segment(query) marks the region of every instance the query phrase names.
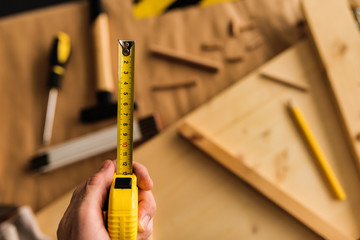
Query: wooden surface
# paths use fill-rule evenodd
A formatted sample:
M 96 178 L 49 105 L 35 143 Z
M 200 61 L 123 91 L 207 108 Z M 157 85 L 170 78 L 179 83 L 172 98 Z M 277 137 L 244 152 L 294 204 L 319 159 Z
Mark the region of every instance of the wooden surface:
M 360 185 L 352 160 L 337 120 L 333 106 L 329 103 L 330 95 L 324 81 L 319 65 L 308 41 L 304 41 L 272 60 L 268 65 L 281 63 L 285 67 L 289 65 L 296 71 L 284 77 L 294 77 L 304 76 L 311 87 L 311 91 L 306 93 L 263 79 L 259 74 L 262 70 L 257 70 L 186 117 L 180 128 L 180 133 L 238 176 L 248 182 L 262 193 L 326 239 L 358 239 L 360 235 L 359 220 L 360 213 L 358 206 L 360 195 L 359 189 Z M 344 201 L 338 201 L 333 196 L 315 163 L 313 157 L 295 126 L 286 109 L 285 104 L 290 101 L 301 109 L 320 145 L 348 195 L 348 199 Z
M 176 135 L 176 126 L 170 126 L 182 116 L 208 100 L 298 39 L 304 33 L 297 23 L 300 19 L 297 1 L 276 0 L 276 9 L 266 0 L 247 0 L 204 8 L 190 8 L 171 12 L 157 18 L 134 20 L 131 15 L 131 1 L 105 0 L 105 6 L 109 14 L 112 64 L 114 80 L 117 74 L 117 39 L 132 39 L 137 40 L 135 97 L 139 107 L 137 116 L 143 116 L 155 112 L 159 113 L 165 126 L 171 128 L 162 135 L 135 151 L 135 159 L 148 167 L 155 183 L 154 192 L 158 205 L 155 222 L 155 239 L 321 239 L 317 235 L 191 145 Z M 51 203 L 69 191 L 96 171 L 104 159 L 115 159 L 115 150 L 43 175 L 32 175 L 27 170 L 29 159 L 40 149 L 47 98 L 48 55 L 53 37 L 60 30 L 67 32 L 72 39 L 73 51 L 65 76 L 56 111 L 52 144 L 57 144 L 113 124 L 115 119 L 84 126 L 79 120 L 80 109 L 95 105 L 95 75 L 93 46 L 87 4 L 83 2 L 76 2 L 0 19 L 0 63 L 2 67 L 0 73 L 0 203 L 11 203 L 21 205 L 29 205 L 36 211 Z M 224 67 L 215 74 L 153 57 L 147 49 L 151 43 L 223 62 Z M 224 48 L 216 51 L 203 51 L 200 46 L 207 41 L 219 41 L 225 46 L 228 41 L 235 47 L 234 52 L 242 52 L 243 62 L 226 62 Z M 43 231 L 49 229 L 53 237 L 59 220 L 68 202 L 68 194 L 50 215 L 43 214 L 46 226 Z M 159 91 L 152 91 L 153 84 L 186 81 L 191 77 L 197 77 L 196 87 Z M 230 21 L 236 15 L 242 26 L 254 25 L 250 31 L 241 32 L 236 38 L 229 36 L 228 27 Z M 254 38 L 262 44 L 253 45 Z
M 334 98 L 334 104 L 337 106 L 339 115 L 346 133 L 349 146 L 353 151 L 355 160 L 360 174 L 360 146 L 359 142 L 360 132 L 360 122 L 359 120 L 360 108 L 359 104 L 360 100 L 360 88 L 359 81 L 360 69 L 357 63 L 360 62 L 360 36 L 358 28 L 348 4 L 341 0 L 322 0 L 318 1 L 304 0 L 302 5 L 309 29 L 316 46 L 316 48 L 326 72 L 328 82 Z
M 72 55 L 67 67 L 56 109 L 52 145 L 57 144 L 113 124 L 117 121 L 112 119 L 88 125 L 80 123 L 79 116 L 81 109 L 96 105 L 95 86 L 94 52 L 89 21 L 88 6 L 85 2 L 75 2 L 0 19 L 0 108 L 1 112 L 0 123 L 0 203 L 12 203 L 20 205 L 29 205 L 36 211 L 58 198 L 88 177 L 95 171 L 104 159 L 115 159 L 115 151 L 107 153 L 44 175 L 33 175 L 26 170 L 31 157 L 35 155 L 42 148 L 41 143 L 48 93 L 47 81 L 49 52 L 53 38 L 58 31 L 64 31 L 70 35 L 73 47 Z M 292 41 L 283 41 L 276 30 L 272 35 L 262 33 L 259 26 L 269 18 L 285 19 L 280 11 L 275 11 L 273 15 L 255 19 L 252 12 L 247 9 L 247 0 L 201 8 L 196 7 L 172 12 L 159 17 L 140 20 L 133 20 L 131 13 L 131 1 L 104 0 L 109 17 L 113 76 L 117 80 L 117 39 L 134 39 L 137 43 L 135 82 L 135 98 L 139 106 L 137 116 L 144 116 L 156 112 L 160 115 L 164 126 L 168 126 L 193 109 L 203 103 L 275 54 L 289 45 Z M 204 41 L 220 41 L 225 44 L 229 38 L 228 25 L 232 14 L 237 14 L 244 23 L 253 23 L 257 28 L 239 35 L 239 48 L 243 48 L 252 41 L 253 36 L 262 36 L 264 44 L 255 50 L 245 51 L 244 61 L 225 65 L 218 73 L 214 74 L 151 56 L 147 48 L 151 43 L 224 62 L 223 51 L 206 52 L 200 48 Z M 152 83 L 180 82 L 188 79 L 195 76 L 198 80 L 196 87 L 162 91 L 152 91 Z M 282 21 L 282 29 L 292 29 L 299 36 L 302 31 L 291 21 Z M 296 4 L 284 0 L 284 5 Z
M 293 240 L 320 240 L 321 238 L 290 215 L 278 207 L 236 176 L 224 168 L 177 134 L 179 122 L 169 128 L 159 136 L 134 151 L 135 160 L 147 166 L 155 184 L 153 191 L 158 207 L 155 215 L 153 240 L 182 240 L 186 239 L 197 240 L 239 239 L 254 240 L 264 239 Z M 57 201 L 38 212 L 37 219 L 43 232 L 55 238 L 56 231 L 58 223 L 70 200 L 72 192 L 70 192 Z

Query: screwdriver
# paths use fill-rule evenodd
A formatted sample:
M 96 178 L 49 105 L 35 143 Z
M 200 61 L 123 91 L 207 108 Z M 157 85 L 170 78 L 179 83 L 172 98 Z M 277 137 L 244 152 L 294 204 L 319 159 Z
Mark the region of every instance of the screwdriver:
M 44 128 L 43 139 L 43 145 L 47 145 L 51 142 L 52 131 L 58 94 L 61 84 L 61 80 L 65 72 L 65 66 L 69 60 L 71 49 L 71 41 L 69 35 L 63 32 L 59 32 L 54 39 L 51 51 L 50 60 L 50 71 L 48 83 L 50 88 Z

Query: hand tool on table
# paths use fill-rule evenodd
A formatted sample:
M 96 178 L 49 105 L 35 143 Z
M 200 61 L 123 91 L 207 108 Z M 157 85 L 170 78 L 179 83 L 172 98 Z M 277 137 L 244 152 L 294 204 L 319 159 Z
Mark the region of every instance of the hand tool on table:
M 38 153 L 31 159 L 29 167 L 31 171 L 45 173 L 86 159 L 111 150 L 116 149 L 117 145 L 116 140 L 117 136 L 117 124 L 97 131 L 65 142 L 48 148 Z M 162 127 L 159 119 L 156 114 L 133 120 L 133 142 L 134 146 L 142 143 L 160 132 Z
M 346 194 L 338 179 L 335 174 L 330 165 L 327 159 L 316 140 L 309 126 L 302 113 L 298 107 L 294 106 L 289 102 L 287 105 L 287 108 L 298 128 L 301 132 L 306 141 L 307 144 L 314 156 L 316 160 L 318 165 L 327 181 L 327 182 L 333 193 L 335 197 L 339 200 L 346 200 Z
M 104 12 L 101 0 L 90 0 L 90 13 L 91 23 L 95 53 L 96 78 L 97 98 L 97 104 L 98 105 L 81 110 L 81 122 L 92 122 L 112 117 L 116 117 L 117 111 L 117 102 L 112 102 L 114 89 L 114 81 L 112 73 L 109 34 L 109 24 L 108 15 Z
M 117 167 L 116 172 L 113 177 L 113 181 L 110 189 L 108 211 L 108 230 L 111 239 L 135 240 L 137 235 L 138 209 L 138 195 L 137 180 L 136 176 L 133 172 L 132 164 L 133 120 L 134 70 L 135 41 L 129 41 L 119 40 L 119 73 L 118 92 L 117 145 Z
M 65 66 L 69 59 L 71 51 L 71 42 L 70 38 L 67 34 L 63 32 L 59 32 L 55 38 L 53 44 L 51 52 L 50 60 L 50 64 L 51 68 L 49 78 L 49 86 L 50 88 L 48 102 L 45 121 L 43 137 L 43 144 L 47 145 L 51 142 L 52 131 L 58 94 L 61 84 L 61 80 L 65 72 Z

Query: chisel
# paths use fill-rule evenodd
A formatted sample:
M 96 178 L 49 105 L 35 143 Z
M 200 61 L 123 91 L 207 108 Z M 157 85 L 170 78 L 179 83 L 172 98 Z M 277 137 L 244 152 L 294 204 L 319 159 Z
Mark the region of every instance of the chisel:
M 44 128 L 43 139 L 43 144 L 47 145 L 51 142 L 52 131 L 58 94 L 60 87 L 62 78 L 65 72 L 65 66 L 69 59 L 71 50 L 71 41 L 69 35 L 63 32 L 59 32 L 55 38 L 53 44 L 51 51 L 50 60 L 50 72 L 49 79 L 48 83 L 50 88 L 49 94 Z

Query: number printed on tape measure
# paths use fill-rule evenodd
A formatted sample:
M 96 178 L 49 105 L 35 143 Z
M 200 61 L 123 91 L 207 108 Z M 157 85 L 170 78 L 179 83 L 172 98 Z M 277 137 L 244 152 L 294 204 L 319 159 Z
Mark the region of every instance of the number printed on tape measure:
M 118 98 L 118 141 L 118 159 L 117 172 L 124 175 L 132 174 L 132 148 L 133 138 L 132 134 L 133 128 L 133 108 L 134 100 L 133 102 L 134 88 L 134 48 L 127 57 L 120 53 L 119 54 L 119 62 L 120 66 L 118 87 L 119 91 Z

